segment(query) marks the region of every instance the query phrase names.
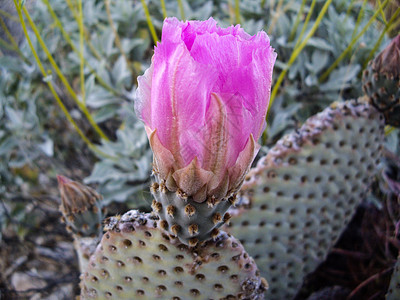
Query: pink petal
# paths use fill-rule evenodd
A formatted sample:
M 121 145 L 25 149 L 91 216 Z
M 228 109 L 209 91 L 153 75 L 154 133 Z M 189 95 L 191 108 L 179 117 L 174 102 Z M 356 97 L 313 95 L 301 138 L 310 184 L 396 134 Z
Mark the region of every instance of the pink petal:
M 174 157 L 171 152 L 162 145 L 156 133 L 157 129 L 153 130 L 146 126 L 145 128 L 148 136 L 150 145 L 152 150 L 154 154 L 154 161 L 155 171 L 159 173 L 162 178 L 166 178 L 173 168 L 175 161 Z
M 250 135 L 246 144 L 245 148 L 240 153 L 235 164 L 229 169 L 230 186 L 229 187 L 231 193 L 237 192 L 240 188 L 243 182 L 246 175 L 250 168 L 252 163 L 261 146 L 254 141 L 253 135 Z
M 152 84 L 153 68 L 153 62 L 150 67 L 147 69 L 143 75 L 138 77 L 138 88 L 136 92 L 135 111 L 137 115 L 147 126 L 151 127 L 151 94 Z
M 196 155 L 201 153 L 201 141 L 197 141 L 197 137 L 205 122 L 205 112 L 208 100 L 210 96 L 210 90 L 216 77 L 216 73 L 211 66 L 204 66 L 195 62 L 183 42 L 177 45 L 161 44 L 156 48 L 153 62 L 154 66 L 151 95 L 151 125 L 153 129 L 157 127 L 157 133 L 160 139 L 161 143 L 173 153 L 179 164 L 186 165 L 190 163 Z M 185 148 L 186 152 L 182 154 L 179 153 L 180 148 Z

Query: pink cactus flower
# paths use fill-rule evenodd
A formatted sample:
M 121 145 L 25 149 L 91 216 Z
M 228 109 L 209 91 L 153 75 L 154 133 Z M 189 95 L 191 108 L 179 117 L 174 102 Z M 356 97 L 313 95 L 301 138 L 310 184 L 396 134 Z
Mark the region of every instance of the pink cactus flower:
M 210 196 L 220 199 L 237 192 L 259 148 L 257 142 L 265 127 L 265 118 L 270 96 L 273 66 L 277 55 L 271 46 L 267 34 L 262 31 L 253 36 L 246 33 L 239 25 L 221 29 L 212 17 L 206 21 L 179 21 L 175 18 L 169 18 L 164 21 L 161 42 L 155 48 L 151 66 L 138 80 L 137 100 L 135 104 L 135 109 L 140 119 L 144 122 L 154 155 L 154 173 L 163 180 L 170 191 L 179 190 L 198 202 L 202 202 Z

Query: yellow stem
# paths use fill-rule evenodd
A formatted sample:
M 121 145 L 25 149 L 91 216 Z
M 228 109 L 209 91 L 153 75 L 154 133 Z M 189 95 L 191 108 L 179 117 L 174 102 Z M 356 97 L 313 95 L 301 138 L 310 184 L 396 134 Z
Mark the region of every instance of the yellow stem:
M 396 128 L 389 125 L 385 126 L 384 132 L 385 136 L 387 136 L 393 132 Z
M 91 150 L 100 155 L 105 157 L 109 157 L 109 155 L 103 152 L 87 138 L 69 113 L 67 109 L 59 97 L 50 81 L 47 81 L 47 84 L 57 103 L 65 115 L 68 121 L 72 124 L 74 128 Z M 44 78 L 48 76 L 48 75 L 35 49 L 29 36 L 25 22 L 23 18 L 20 6 L 17 0 L 13 0 L 16 8 L 23 31 L 33 55 Z
M 354 0 L 351 0 L 350 4 L 346 12 L 345 22 L 345 24 L 347 20 L 349 15 L 350 15 L 350 13 L 354 5 Z
M 14 46 L 10 44 L 5 40 L 0 37 L 0 45 L 8 50 L 15 51 L 15 47 Z
M 146 18 L 147 23 L 153 39 L 154 43 L 157 44 L 158 40 L 158 38 L 154 27 L 152 23 L 148 8 L 146 3 L 145 0 L 141 0 L 141 1 Z
M 287 72 L 290 67 L 294 62 L 295 61 L 302 50 L 306 45 L 309 39 L 313 36 L 324 16 L 328 8 L 332 1 L 333 0 L 327 0 L 321 10 L 314 24 L 309 32 L 303 41 L 292 53 L 287 64 L 286 63 L 286 68 L 282 71 L 277 81 L 274 85 L 274 87 L 271 93 L 270 101 L 269 102 L 267 114 L 267 118 L 270 111 L 270 109 L 275 99 L 276 95 L 283 80 Z
M 367 0 L 364 0 L 358 15 L 354 29 L 352 34 L 352 38 L 350 39 L 353 39 L 357 32 L 362 18 L 364 14 L 365 6 L 367 2 Z
M 228 4 L 229 21 L 230 24 L 233 24 L 235 21 L 235 15 L 234 8 L 232 4 L 232 0 L 228 0 L 227 4 Z
M 63 83 L 67 90 L 70 94 L 75 102 L 86 117 L 94 129 L 100 136 L 102 138 L 108 141 L 108 138 L 99 127 L 96 123 L 84 104 L 79 100 L 76 94 L 59 68 L 51 54 L 43 40 L 38 30 L 25 6 L 22 9 L 38 41 L 50 62 L 50 63 L 55 70 L 60 79 Z
M 316 0 L 313 0 L 311 4 L 310 9 L 307 15 L 304 23 L 300 34 L 298 40 L 297 38 L 296 44 L 294 48 L 296 49 L 302 40 L 304 34 L 307 28 L 308 24 L 313 12 L 316 2 Z
M 161 2 L 161 4 L 163 16 L 164 19 L 167 18 L 167 12 L 165 2 L 165 0 L 160 0 Z
M 0 9 L 0 15 L 1 15 L 15 22 L 19 22 L 18 18 L 9 13 L 5 11 Z
M 387 22 L 386 16 L 382 8 L 381 4 L 381 0 L 378 0 L 379 8 L 380 6 L 380 11 L 382 18 L 382 19 L 384 22 L 386 26 Z
M 302 0 L 301 7 L 300 5 L 300 10 L 298 12 L 296 16 L 296 19 L 290 34 L 289 37 L 289 42 L 293 41 L 294 38 L 299 24 L 300 23 L 301 15 L 302 15 L 304 10 L 305 4 L 307 0 Z
M 65 31 L 61 22 L 50 5 L 49 0 L 43 0 L 43 1 L 50 13 L 57 27 L 61 32 L 64 38 L 70 46 L 74 52 L 78 54 L 79 56 L 79 52 L 77 48 L 76 48 L 67 32 Z M 85 59 L 83 56 L 83 60 L 90 70 L 95 76 L 100 85 L 104 88 L 110 92 L 115 95 L 120 96 L 120 93 L 107 84 L 98 74 L 89 64 Z
M 182 0 L 177 0 L 180 13 L 182 21 L 183 20 L 185 20 L 185 16 L 184 9 L 183 5 Z
M 394 24 L 393 24 L 397 19 L 397 17 L 400 13 L 400 7 L 396 9 L 395 13 L 394 13 L 389 21 L 390 22 L 387 22 L 385 27 L 381 34 L 370 53 L 369 53 L 368 57 L 365 62 L 363 66 L 363 68 L 365 68 L 370 60 L 372 59 L 375 53 L 378 49 L 386 33 L 391 29 Z
M 235 20 L 237 24 L 240 24 L 241 23 L 240 8 L 240 0 L 235 0 Z
M 378 9 L 371 18 L 358 35 L 353 39 L 349 45 L 335 61 L 328 69 L 328 70 L 323 73 L 318 81 L 322 82 L 327 79 L 330 74 L 338 65 L 342 60 L 351 50 L 357 41 L 365 32 L 373 22 L 376 18 L 379 13 L 379 9 Z M 385 0 L 385 2 L 379 7 L 382 7 L 386 5 L 389 0 Z
M 90 35 L 84 25 L 83 28 L 85 41 L 89 48 L 93 54 L 97 59 L 97 60 L 101 60 L 102 58 L 102 57 L 97 51 L 90 41 Z M 78 25 L 79 25 L 79 17 L 77 12 L 76 12 L 74 7 L 70 0 L 65 0 L 72 14 Z
M 110 2 L 109 0 L 105 0 L 105 4 L 107 17 L 111 28 L 114 34 L 115 39 L 115 43 L 121 54 L 126 62 L 127 66 L 131 71 L 133 74 L 134 72 L 131 62 L 129 60 L 124 50 L 123 49 L 121 41 L 117 30 L 114 24 L 111 13 L 110 8 Z
M 4 31 L 8 39 L 12 46 L 12 50 L 16 51 L 20 57 L 24 60 L 25 63 L 30 64 L 29 60 L 26 58 L 20 50 L 18 45 L 10 32 L 4 21 L 0 15 L 0 24 Z
M 86 101 L 85 82 L 84 69 L 84 43 L 83 22 L 82 1 L 83 0 L 78 0 L 79 14 L 79 35 L 80 39 L 79 40 L 80 48 L 79 52 L 80 64 L 80 77 L 81 95 L 82 101 L 84 105 Z
M 268 30 L 268 34 L 271 34 L 273 31 L 275 27 L 277 20 L 278 20 L 281 13 L 281 7 L 283 3 L 283 0 L 279 0 L 276 9 L 274 13 L 272 9 L 273 5 L 272 3 L 271 6 L 271 12 L 270 12 L 273 17 L 270 26 Z

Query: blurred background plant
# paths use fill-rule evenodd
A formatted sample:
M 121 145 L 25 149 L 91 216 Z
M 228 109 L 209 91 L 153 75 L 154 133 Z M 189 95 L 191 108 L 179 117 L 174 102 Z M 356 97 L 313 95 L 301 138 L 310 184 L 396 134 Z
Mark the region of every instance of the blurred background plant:
M 248 33 L 253 34 L 260 30 L 268 32 L 272 45 L 278 53 L 267 128 L 262 140 L 264 153 L 279 138 L 334 101 L 355 98 L 361 95 L 361 73 L 368 61 L 386 45 L 390 37 L 398 34 L 400 26 L 400 1 L 388 0 L 273 0 L 269 1 L 241 0 L 140 0 L 1 0 L 0 5 L 0 235 L 1 240 L 0 291 L 5 296 L 42 297 L 57 293 L 58 300 L 76 293 L 76 280 L 77 264 L 69 238 L 57 220 L 59 200 L 55 174 L 62 174 L 95 186 L 104 197 L 103 204 L 109 208 L 110 213 L 122 213 L 128 208 L 149 208 L 148 187 L 152 156 L 142 124 L 138 122 L 133 110 L 137 77 L 149 66 L 154 44 L 159 40 L 163 18 L 173 16 L 183 19 L 206 19 L 212 16 L 223 26 L 240 23 Z M 399 156 L 399 130 L 388 128 L 388 147 Z M 64 275 L 67 269 L 71 276 L 54 276 L 54 271 Z M 32 284 L 26 284 L 26 275 Z M 53 266 L 58 263 L 62 270 Z M 53 265 L 46 264 L 50 259 Z

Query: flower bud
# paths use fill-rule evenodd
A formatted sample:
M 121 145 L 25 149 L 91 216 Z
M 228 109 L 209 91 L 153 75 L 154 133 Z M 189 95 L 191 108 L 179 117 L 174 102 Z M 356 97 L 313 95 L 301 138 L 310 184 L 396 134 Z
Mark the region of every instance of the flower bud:
M 385 117 L 386 123 L 393 126 L 400 127 L 400 35 L 398 35 L 374 60 L 370 62 L 363 74 L 363 89 L 369 100 Z
M 393 39 L 389 45 L 373 60 L 372 67 L 374 70 L 387 77 L 391 79 L 398 78 L 400 74 L 400 35 Z
M 164 23 L 161 42 L 155 48 L 151 66 L 138 80 L 137 100 L 135 104 L 137 115 L 144 122 L 154 156 L 154 174 L 159 182 L 164 182 L 168 191 L 176 191 L 192 198 L 199 204 L 212 197 L 222 199 L 230 196 L 238 191 L 249 168 L 259 148 L 257 142 L 265 127 L 265 120 L 270 94 L 273 66 L 277 55 L 270 45 L 268 35 L 262 31 L 253 36 L 248 35 L 239 25 L 226 28 L 218 27 L 215 20 L 181 22 L 174 18 L 167 18 Z
M 95 190 L 78 182 L 70 180 L 66 177 L 59 175 L 57 177 L 61 196 L 61 200 L 60 211 L 61 211 L 68 230 L 80 237 L 97 237 L 102 231 L 102 226 L 103 213 L 100 206 L 100 201 L 102 198 Z

